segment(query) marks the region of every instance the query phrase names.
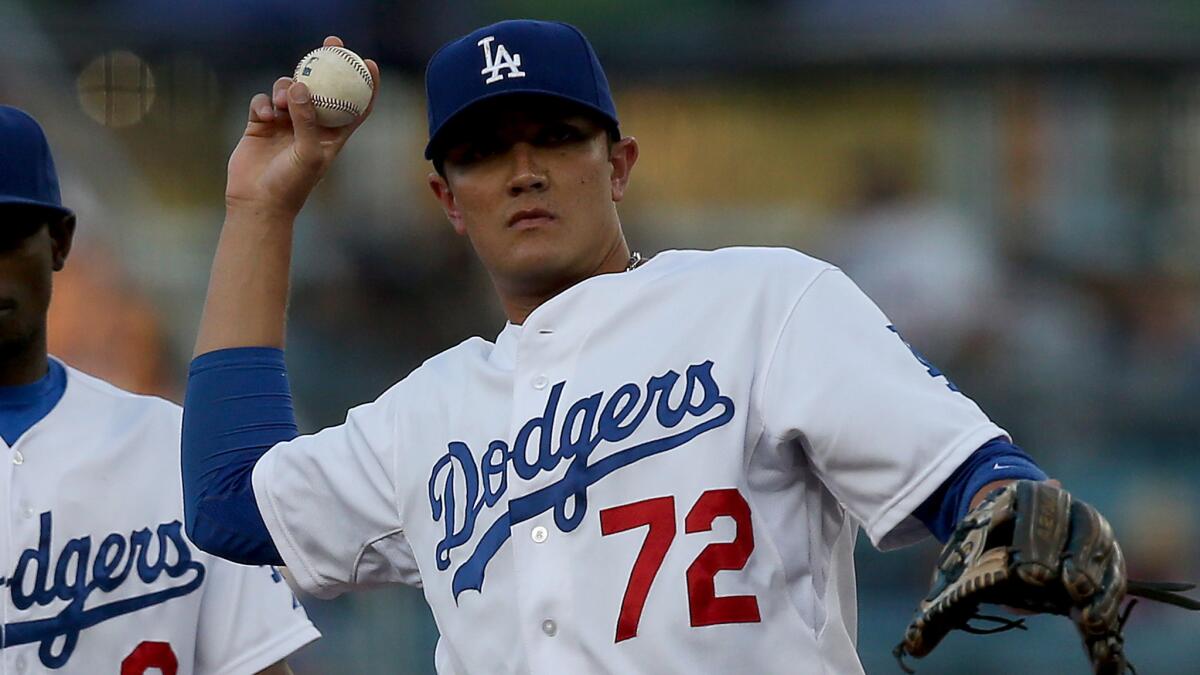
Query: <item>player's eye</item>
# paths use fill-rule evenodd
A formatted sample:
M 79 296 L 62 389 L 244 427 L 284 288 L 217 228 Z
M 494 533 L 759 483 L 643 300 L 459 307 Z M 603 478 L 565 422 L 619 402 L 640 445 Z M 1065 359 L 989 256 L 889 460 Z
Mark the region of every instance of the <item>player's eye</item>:
M 572 125 L 561 123 L 547 125 L 538 136 L 538 140 L 541 144 L 550 145 L 554 145 L 575 142 L 583 139 L 584 135 L 582 131 Z
M 499 153 L 501 149 L 501 143 L 497 140 L 475 139 L 470 142 L 461 144 L 450 149 L 446 155 L 447 161 L 457 164 L 467 165 L 479 162 L 489 158 Z

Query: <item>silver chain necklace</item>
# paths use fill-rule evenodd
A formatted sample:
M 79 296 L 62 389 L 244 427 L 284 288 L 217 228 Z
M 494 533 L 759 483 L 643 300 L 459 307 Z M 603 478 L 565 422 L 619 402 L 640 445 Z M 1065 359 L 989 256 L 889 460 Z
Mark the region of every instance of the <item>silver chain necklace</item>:
M 639 253 L 641 252 L 633 251 L 627 263 L 626 272 L 630 271 L 638 267 L 647 260 Z

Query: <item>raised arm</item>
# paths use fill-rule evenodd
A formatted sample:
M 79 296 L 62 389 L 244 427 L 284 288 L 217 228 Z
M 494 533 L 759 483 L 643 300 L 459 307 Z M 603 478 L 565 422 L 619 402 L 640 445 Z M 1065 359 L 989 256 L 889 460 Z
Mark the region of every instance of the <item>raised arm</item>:
M 277 80 L 270 95 L 261 93 L 251 99 L 246 130 L 229 160 L 226 193 L 226 215 L 212 269 L 205 306 L 194 351 L 195 356 L 223 348 L 248 346 L 283 347 L 293 222 L 311 192 L 348 139 L 373 110 L 374 98 L 362 117 L 353 124 L 333 129 L 318 126 L 308 87 L 285 76 Z M 371 60 L 365 61 L 374 79 L 376 97 L 379 84 L 379 67 Z M 328 37 L 324 46 L 343 46 L 339 37 Z
M 283 563 L 261 516 L 252 486 L 253 468 L 270 448 L 297 435 L 283 353 L 293 223 L 309 194 L 354 131 L 371 112 L 375 95 L 363 116 L 351 125 L 334 129 L 319 127 L 308 87 L 285 77 L 276 80 L 271 94 L 257 94 L 251 101 L 247 127 L 229 162 L 225 221 L 218 245 L 188 381 L 181 441 L 181 466 L 186 532 L 198 547 L 213 554 L 244 564 Z M 367 63 L 378 94 L 379 67 L 368 59 Z M 340 38 L 329 37 L 324 46 L 342 46 Z

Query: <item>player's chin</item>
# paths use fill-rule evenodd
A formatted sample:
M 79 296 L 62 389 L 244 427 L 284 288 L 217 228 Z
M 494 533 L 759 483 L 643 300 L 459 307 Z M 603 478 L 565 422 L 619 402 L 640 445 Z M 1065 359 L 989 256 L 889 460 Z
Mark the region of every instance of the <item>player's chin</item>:
M 513 269 L 534 268 L 543 265 L 553 265 L 555 261 L 565 257 L 565 246 L 560 233 L 545 229 L 538 228 L 512 233 L 513 236 L 506 237 L 503 254 L 509 267 Z
M 571 256 L 562 246 L 555 246 L 548 242 L 536 242 L 524 241 L 513 246 L 507 251 L 506 264 L 510 277 L 519 282 L 520 285 L 538 287 L 548 285 L 557 285 L 563 278 L 571 275 L 574 267 Z
M 8 312 L 0 312 L 0 359 L 10 355 L 25 353 L 31 344 L 37 340 L 39 332 L 36 326 L 30 325 L 29 321 L 18 312 L 12 311 Z

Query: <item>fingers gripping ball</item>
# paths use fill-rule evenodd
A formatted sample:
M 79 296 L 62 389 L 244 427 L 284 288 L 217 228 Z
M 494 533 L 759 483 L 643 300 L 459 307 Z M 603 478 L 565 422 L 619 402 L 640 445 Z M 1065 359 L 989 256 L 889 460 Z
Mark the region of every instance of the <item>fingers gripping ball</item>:
M 293 79 L 308 85 L 317 114 L 317 123 L 325 127 L 339 127 L 353 123 L 364 113 L 372 97 L 374 82 L 365 62 L 355 53 L 343 47 L 325 46 L 310 52 L 299 61 Z

